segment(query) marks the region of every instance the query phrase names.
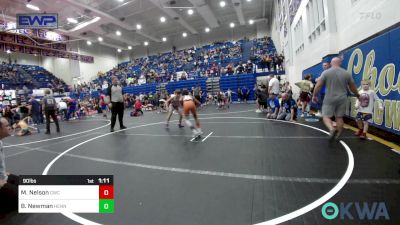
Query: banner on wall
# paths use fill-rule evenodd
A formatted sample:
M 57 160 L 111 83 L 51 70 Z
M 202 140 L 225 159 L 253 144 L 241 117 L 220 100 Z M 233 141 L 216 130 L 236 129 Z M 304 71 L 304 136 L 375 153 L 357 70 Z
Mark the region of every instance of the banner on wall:
M 81 55 L 71 52 L 67 52 L 66 44 L 62 43 L 51 43 L 47 40 L 39 39 L 35 39 L 36 43 L 30 39 L 24 36 L 14 34 L 6 33 L 0 33 L 0 42 L 1 46 L 0 50 L 4 51 L 9 50 L 12 52 L 16 52 L 30 54 L 40 54 L 43 56 L 57 57 L 62 58 L 66 58 L 74 60 L 78 60 L 85 63 L 94 63 L 94 57 L 91 56 Z
M 25 53 L 30 54 L 41 54 L 41 53 L 40 49 L 32 47 L 25 47 Z
M 0 33 L 0 40 L 6 42 L 14 43 L 15 41 L 15 35 L 13 34 L 2 33 L 1 35 Z
M 16 35 L 16 43 L 21 44 L 33 46 L 34 44 L 34 42 L 30 39 L 26 37 L 18 35 Z
M 400 134 L 400 77 L 399 75 L 400 61 L 400 32 L 400 26 L 349 49 L 339 52 L 344 58 L 343 67 L 351 73 L 358 87 L 360 87 L 363 79 L 371 80 L 371 86 L 375 91 L 383 105 L 383 110 L 380 110 L 377 101 L 374 108 L 373 126 L 392 132 L 396 134 Z M 356 116 L 355 104 L 356 98 L 350 97 L 348 106 L 347 115 L 353 118 Z

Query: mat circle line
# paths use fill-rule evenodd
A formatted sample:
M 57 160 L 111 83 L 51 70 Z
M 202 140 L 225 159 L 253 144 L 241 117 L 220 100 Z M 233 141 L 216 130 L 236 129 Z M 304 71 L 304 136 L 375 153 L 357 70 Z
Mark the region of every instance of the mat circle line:
M 344 174 L 337 184 L 329 191 L 325 194 L 316 200 L 307 205 L 300 208 L 294 211 L 273 219 L 256 224 L 257 225 L 274 225 L 282 223 L 293 219 L 305 214 L 314 209 L 320 206 L 326 202 L 339 192 L 345 185 L 348 181 L 354 169 L 354 157 L 350 148 L 344 141 L 340 141 L 340 143 L 344 148 L 347 154 L 348 158 L 348 165 L 346 170 Z M 132 127 L 122 130 L 115 131 L 114 133 L 108 133 L 100 135 L 96 137 L 91 138 L 76 145 L 66 150 L 57 156 L 47 165 L 41 175 L 47 175 L 50 169 L 56 161 L 69 152 L 80 146 L 97 139 L 106 136 L 116 133 L 137 128 L 151 126 L 166 123 L 163 121 L 161 122 L 151 123 Z M 256 120 L 271 121 L 283 123 L 287 123 L 301 126 L 310 128 L 321 132 L 326 134 L 330 133 L 319 128 L 304 124 L 296 123 L 287 121 L 273 120 L 268 119 L 264 118 L 246 117 L 205 117 L 199 119 L 203 120 L 220 119 L 241 119 Z M 103 224 L 92 221 L 77 215 L 69 212 L 65 212 L 61 214 L 72 220 L 78 223 L 88 225 L 103 225 Z M 176 120 L 170 122 L 176 122 Z

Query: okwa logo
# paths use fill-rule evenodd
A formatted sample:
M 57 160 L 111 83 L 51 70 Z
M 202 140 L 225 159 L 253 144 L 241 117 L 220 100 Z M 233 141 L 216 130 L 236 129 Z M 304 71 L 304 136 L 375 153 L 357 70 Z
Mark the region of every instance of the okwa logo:
M 357 219 L 362 220 L 390 220 L 389 214 L 386 206 L 384 202 L 373 202 L 372 204 L 367 202 L 356 202 L 340 203 L 339 206 L 333 202 L 329 202 L 324 204 L 322 208 L 322 215 L 325 219 L 330 220 L 335 220 L 338 216 L 341 221 L 346 219 L 351 220 Z

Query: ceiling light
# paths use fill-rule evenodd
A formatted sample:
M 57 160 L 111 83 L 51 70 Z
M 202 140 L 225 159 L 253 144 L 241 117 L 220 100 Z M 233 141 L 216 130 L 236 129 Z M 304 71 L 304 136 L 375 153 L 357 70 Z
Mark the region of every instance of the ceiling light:
M 187 33 L 185 32 L 183 32 L 182 35 L 183 37 L 187 37 Z
M 70 23 L 74 23 L 75 24 L 79 22 L 75 19 L 73 18 L 72 18 L 67 18 L 67 21 Z
M 83 28 L 100 20 L 102 18 L 98 17 L 93 18 L 92 20 L 78 24 L 77 26 L 70 30 L 70 32 L 73 32 Z
M 118 0 L 119 2 L 123 2 L 125 0 Z
M 102 37 L 98 37 L 98 41 L 101 42 L 103 41 L 103 38 Z
M 121 36 L 121 32 L 120 31 L 116 31 L 116 35 L 119 36 Z
M 121 53 L 123 51 L 121 49 L 117 49 L 117 52 Z
M 128 46 L 128 49 L 131 50 L 132 48 L 132 46 Z
M 190 15 L 191 15 L 195 12 L 191 9 L 190 9 L 186 12 Z
M 26 4 L 26 7 L 36 11 L 37 11 L 41 10 L 36 6 L 30 4 Z
M 232 23 L 230 23 L 230 27 L 233 28 L 235 27 L 235 25 L 232 21 Z
M 88 44 L 86 45 L 92 45 L 92 42 L 90 41 L 85 42 Z
M 67 18 L 67 21 L 70 23 L 74 23 L 74 24 L 78 23 L 78 20 L 77 20 L 73 18 Z
M 225 7 L 226 6 L 226 2 L 224 1 L 220 1 L 219 5 L 220 3 L 220 7 Z
M 254 22 L 254 20 L 250 19 L 249 22 L 249 23 L 251 26 Z
M 166 20 L 166 18 L 165 17 L 161 17 L 160 20 L 163 24 Z
M 140 30 L 142 28 L 141 24 L 137 24 L 136 26 L 137 30 Z
M 206 33 L 210 32 L 210 28 L 206 27 L 205 30 Z
M 166 36 L 165 38 L 164 36 L 162 39 L 163 42 L 166 42 L 167 40 Z
M 146 40 L 144 43 L 145 46 L 148 46 L 149 44 Z
M 247 0 L 247 2 L 251 2 L 251 0 Z
M 10 54 L 11 52 L 8 48 L 6 51 L 7 54 Z

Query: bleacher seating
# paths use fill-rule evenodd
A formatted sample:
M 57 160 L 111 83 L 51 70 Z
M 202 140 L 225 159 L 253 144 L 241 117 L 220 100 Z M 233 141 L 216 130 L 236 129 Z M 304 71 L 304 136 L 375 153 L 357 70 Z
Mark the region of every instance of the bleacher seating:
M 66 91 L 67 91 L 67 86 L 64 82 L 42 67 L 38 66 L 30 65 L 8 64 L 2 64 L 0 67 L 0 84 L 4 85 L 4 89 L 20 89 L 24 86 L 31 90 L 33 89 L 48 88 L 54 88 L 55 84 Z

